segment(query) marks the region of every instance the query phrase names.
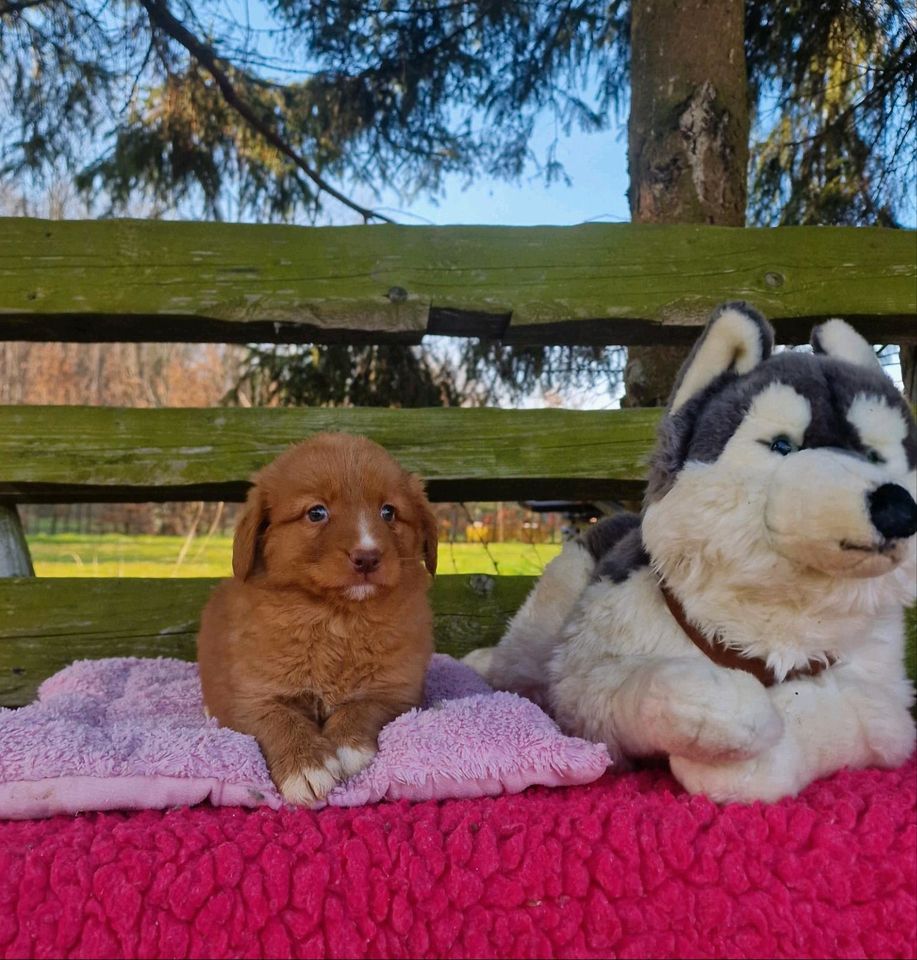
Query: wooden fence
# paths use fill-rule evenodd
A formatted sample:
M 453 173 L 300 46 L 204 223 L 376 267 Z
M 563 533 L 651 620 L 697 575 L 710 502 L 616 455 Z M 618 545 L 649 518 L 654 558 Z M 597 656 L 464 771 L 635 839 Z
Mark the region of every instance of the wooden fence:
M 917 343 L 917 245 L 914 232 L 857 228 L 748 229 L 594 224 L 567 228 L 438 228 L 387 226 L 316 228 L 126 221 L 68 222 L 0 218 L 0 340 L 240 342 L 419 342 L 425 334 L 490 337 L 510 343 L 624 344 L 689 342 L 713 306 L 724 299 L 748 298 L 772 320 L 783 343 L 803 342 L 814 321 L 842 315 L 875 343 Z M 290 443 L 323 428 L 366 433 L 427 479 L 434 500 L 638 497 L 659 411 L 271 409 L 136 409 L 0 406 L 0 577 L 0 690 L 0 706 L 26 703 L 44 677 L 77 657 L 135 654 L 193 657 L 197 616 L 212 586 L 210 580 L 37 579 L 25 575 L 30 567 L 14 505 L 21 503 L 112 502 L 242 499 L 248 476 Z M 437 644 L 456 654 L 495 640 L 533 582 L 524 577 L 442 576 L 434 584 Z

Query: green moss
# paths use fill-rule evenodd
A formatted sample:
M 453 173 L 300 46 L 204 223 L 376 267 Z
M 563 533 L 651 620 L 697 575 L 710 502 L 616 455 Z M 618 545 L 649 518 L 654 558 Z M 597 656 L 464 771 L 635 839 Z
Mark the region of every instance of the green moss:
M 102 578 L 48 579 L 0 579 L 0 706 L 15 706 L 31 701 L 40 681 L 76 659 L 116 656 L 170 656 L 193 660 L 199 615 L 216 581 L 212 579 L 106 579 Z M 495 644 L 534 583 L 533 577 L 437 576 L 432 591 L 437 649 L 459 657 L 477 647 Z
M 320 430 L 338 430 L 366 435 L 383 445 L 406 467 L 426 477 L 432 497 L 441 500 L 525 499 L 542 497 L 597 498 L 632 495 L 640 490 L 647 457 L 654 443 L 660 410 L 581 411 L 432 408 L 420 409 L 261 409 L 213 408 L 132 409 L 101 407 L 0 406 L 0 495 L 28 502 L 183 500 L 242 500 L 249 476 L 292 444 Z
M 118 340 L 212 340 L 230 342 L 302 339 L 351 339 L 354 333 L 419 340 L 425 331 L 462 335 L 470 323 L 494 336 L 518 337 L 539 336 L 536 328 L 553 323 L 566 327 L 550 336 L 567 341 L 619 343 L 663 341 L 702 323 L 711 307 L 725 299 L 747 298 L 776 321 L 837 315 L 867 318 L 876 342 L 895 341 L 894 330 L 904 331 L 917 313 L 913 232 L 878 228 L 808 227 L 761 229 L 683 225 L 591 224 L 569 227 L 382 226 L 322 227 L 119 220 L 54 222 L 15 217 L 0 222 L 0 336 L 29 339 L 82 339 L 102 329 Z M 805 339 L 806 331 L 790 324 L 789 335 Z M 878 334 L 878 319 L 889 320 Z

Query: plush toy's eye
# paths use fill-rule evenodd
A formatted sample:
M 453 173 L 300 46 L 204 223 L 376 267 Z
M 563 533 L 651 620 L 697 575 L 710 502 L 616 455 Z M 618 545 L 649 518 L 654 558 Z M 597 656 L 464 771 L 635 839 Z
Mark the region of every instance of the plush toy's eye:
M 395 507 L 390 504 L 384 504 L 380 511 L 380 515 L 383 520 L 387 522 L 392 522 L 395 518 L 396 512 Z
M 321 505 L 315 505 L 308 510 L 306 515 L 312 523 L 320 523 L 328 519 L 329 513 L 326 507 Z
M 884 457 L 875 450 L 870 448 L 866 453 L 867 460 L 873 464 L 883 464 L 886 462 Z
M 770 447 L 771 451 L 778 453 L 783 457 L 798 450 L 796 446 L 786 435 L 780 435 L 772 440 Z

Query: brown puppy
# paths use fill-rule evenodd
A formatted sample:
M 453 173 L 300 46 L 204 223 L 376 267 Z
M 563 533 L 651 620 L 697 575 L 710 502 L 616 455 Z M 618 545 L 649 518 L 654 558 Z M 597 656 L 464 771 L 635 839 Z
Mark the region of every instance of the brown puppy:
M 205 608 L 197 645 L 205 707 L 221 724 L 257 738 L 278 788 L 288 802 L 309 804 L 323 798 L 337 782 L 361 770 L 375 754 L 379 730 L 393 718 L 421 702 L 425 672 L 432 650 L 432 617 L 426 594 L 437 560 L 437 526 L 419 478 L 404 471 L 386 451 L 368 439 L 340 434 L 321 434 L 289 450 L 257 474 L 234 537 L 233 579 L 221 582 Z

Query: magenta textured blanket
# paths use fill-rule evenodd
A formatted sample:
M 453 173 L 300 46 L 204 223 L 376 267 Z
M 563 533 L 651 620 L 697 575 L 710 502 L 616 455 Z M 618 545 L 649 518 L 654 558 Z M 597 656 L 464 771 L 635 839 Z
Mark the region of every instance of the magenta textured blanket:
M 0 957 L 756 957 L 914 957 L 915 951 L 917 844 L 914 760 L 900 770 L 845 772 L 812 785 L 798 799 L 767 805 L 717 807 L 701 797 L 687 797 L 665 772 L 610 774 L 590 785 L 471 800 L 404 802 L 311 811 L 202 807 L 0 823 Z

